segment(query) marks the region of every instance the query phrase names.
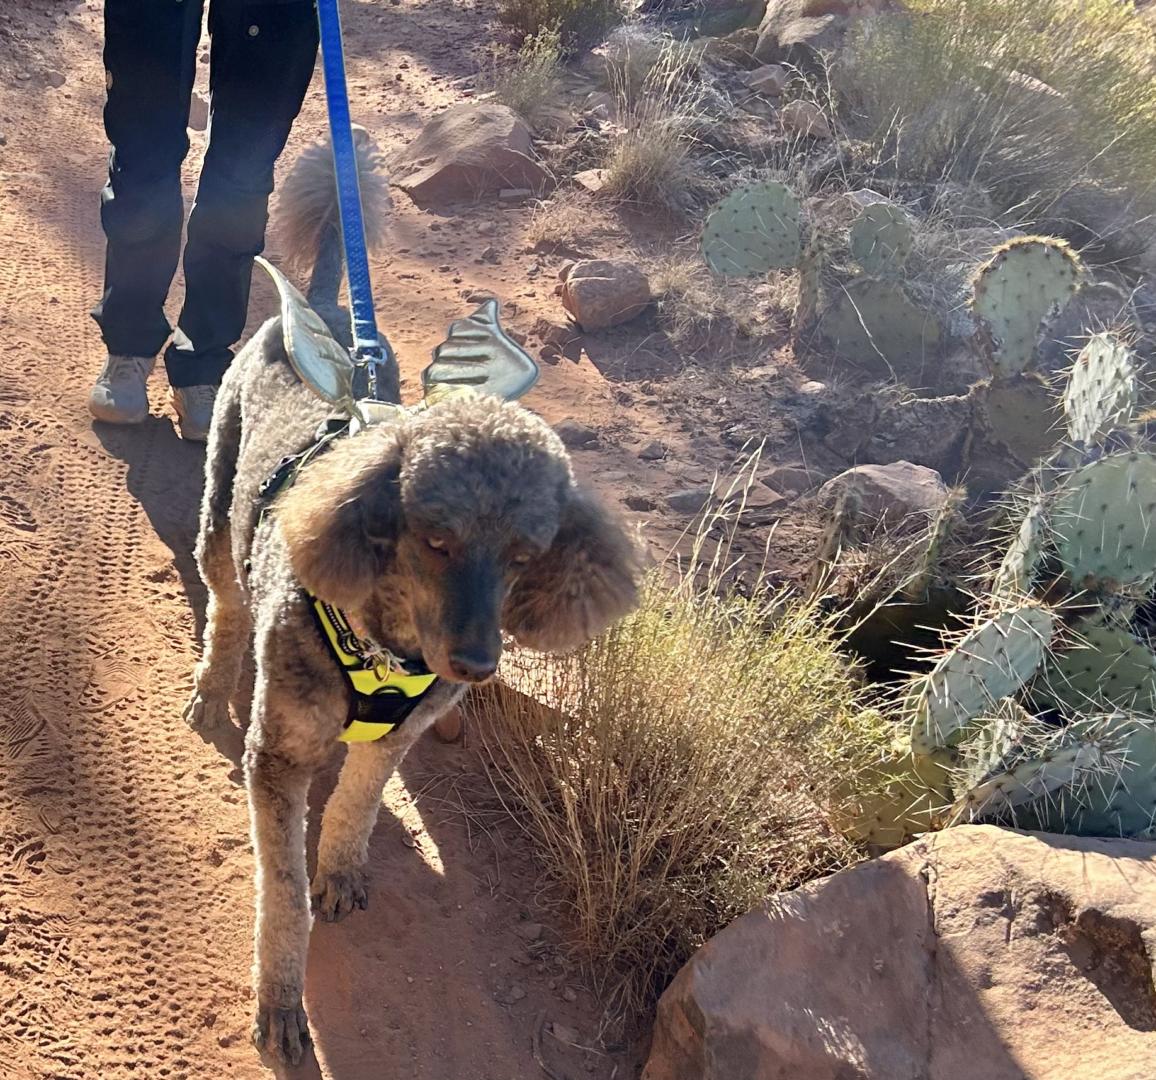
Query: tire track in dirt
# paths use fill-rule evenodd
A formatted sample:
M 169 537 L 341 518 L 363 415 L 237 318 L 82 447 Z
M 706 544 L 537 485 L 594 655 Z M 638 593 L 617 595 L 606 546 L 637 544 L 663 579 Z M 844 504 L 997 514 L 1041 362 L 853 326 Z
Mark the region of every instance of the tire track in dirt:
M 0 34 L 0 215 L 0 1077 L 64 1080 L 172 1079 L 269 1075 L 249 1045 L 252 879 L 245 804 L 233 759 L 194 736 L 180 721 L 204 596 L 190 558 L 203 463 L 202 450 L 178 442 L 168 417 L 155 415 L 138 430 L 95 430 L 83 406 L 89 381 L 100 365 L 99 339 L 86 311 L 98 294 L 103 253 L 96 202 L 106 153 L 101 126 L 100 4 L 9 0 L 3 12 L 20 48 L 8 52 Z M 530 1023 L 539 1012 L 584 1031 L 595 1024 L 588 1000 L 570 1001 L 568 974 L 510 934 L 533 884 L 516 876 L 517 853 L 496 860 L 443 801 L 409 793 L 468 776 L 472 759 L 465 749 L 423 746 L 390 789 L 371 853 L 371 910 L 340 926 L 315 928 L 307 998 L 318 1043 L 321 1075 L 348 1080 L 381 1076 L 466 1080 L 515 1080 L 542 1075 L 530 1052 Z M 412 124 L 402 111 L 452 99 L 451 79 L 469 70 L 465 47 L 482 25 L 476 9 L 403 2 L 350 4 L 347 22 L 358 112 L 392 109 L 381 130 L 395 136 Z M 423 305 L 432 323 L 407 315 L 401 342 L 426 348 L 461 311 L 459 291 L 431 272 Z M 323 126 L 319 79 L 285 161 Z M 389 278 L 383 310 L 401 313 L 415 286 Z M 401 91 L 382 75 L 383 58 L 412 57 Z M 269 310 L 269 290 L 255 282 L 254 318 Z M 426 218 L 409 209 L 402 227 L 420 235 Z M 591 1057 L 589 1075 L 609 1076 L 614 1063 Z M 153 383 L 154 414 L 164 411 L 159 372 Z M 47 70 L 67 73 L 63 89 L 45 84 Z

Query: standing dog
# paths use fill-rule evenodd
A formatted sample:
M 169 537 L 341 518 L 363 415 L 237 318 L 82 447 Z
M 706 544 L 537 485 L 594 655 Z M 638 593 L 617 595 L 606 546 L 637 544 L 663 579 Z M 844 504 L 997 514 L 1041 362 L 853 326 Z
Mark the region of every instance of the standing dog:
M 576 647 L 628 612 L 636 602 L 641 553 L 625 529 L 575 483 L 562 442 L 543 421 L 519 406 L 480 395 L 458 395 L 392 422 L 333 439 L 270 503 L 261 487 L 285 459 L 309 446 L 331 410 L 299 382 L 284 353 L 279 319 L 266 323 L 238 355 L 219 390 L 208 444 L 205 489 L 195 556 L 210 594 L 203 652 L 186 716 L 197 729 L 226 723 L 246 652 L 252 647 L 257 673 L 244 760 L 256 870 L 255 980 L 257 1045 L 296 1064 L 310 1038 L 302 1002 L 312 905 L 326 920 L 337 920 L 366 903 L 363 867 L 384 784 L 415 740 L 461 698 L 467 686 L 488 680 L 498 666 L 504 632 L 529 648 L 552 651 Z M 315 876 L 306 878 L 305 804 L 310 781 L 365 701 L 347 668 L 358 643 L 369 648 L 370 669 L 423 673 L 405 723 L 376 741 L 350 741 L 339 781 L 323 812 Z M 332 218 L 333 176 L 328 154 L 304 154 L 282 200 L 282 212 L 297 218 L 287 235 L 305 236 L 322 202 Z

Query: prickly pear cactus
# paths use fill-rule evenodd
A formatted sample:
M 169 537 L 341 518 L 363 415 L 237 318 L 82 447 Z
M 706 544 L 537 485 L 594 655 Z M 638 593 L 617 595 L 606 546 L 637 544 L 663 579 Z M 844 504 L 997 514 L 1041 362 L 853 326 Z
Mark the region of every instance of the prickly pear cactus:
M 979 319 L 986 342 L 985 357 L 993 376 L 1004 378 L 1024 372 L 1033 361 L 1043 324 L 1061 310 L 1076 290 L 1081 268 L 1076 255 L 1063 240 L 1024 236 L 997 248 L 991 259 L 977 272 L 973 286 L 973 310 Z
M 1055 630 L 1055 616 L 1043 606 L 1025 605 L 1005 611 L 975 627 L 939 660 L 931 672 L 917 681 L 908 702 L 912 718 L 911 745 L 917 755 L 952 746 L 977 719 L 989 713 L 996 703 L 1020 690 L 1040 667 Z
M 949 784 L 948 755 L 940 753 L 925 755 L 914 755 L 908 739 L 901 737 L 896 739 L 882 759 L 856 774 L 840 814 L 841 826 L 848 835 L 882 849 L 898 847 L 918 833 L 934 829 L 943 823 L 943 814 L 950 807 L 952 796 Z
M 1138 638 L 1127 629 L 1098 622 L 1087 622 L 1076 626 L 1077 641 L 1073 646 L 1050 657 L 1040 680 L 1040 695 L 1061 705 L 1073 714 L 1086 713 L 1100 701 L 1123 710 L 1156 713 L 1156 659 L 1147 643 Z
M 1043 497 L 1036 496 L 1029 504 L 1022 520 L 994 577 L 992 591 L 997 603 L 1029 595 L 1045 553 L 1045 548 L 1048 538 L 1047 507 Z
M 1054 399 L 1046 384 L 1036 376 L 1021 375 L 977 387 L 980 414 L 987 434 L 1008 451 L 1026 468 L 1034 464 L 1054 445 L 1060 416 Z
M 1068 746 L 1061 746 L 1039 757 L 1025 758 L 1014 763 L 1006 771 L 1000 772 L 978 783 L 967 791 L 953 809 L 953 816 L 959 819 L 972 820 L 987 816 L 1003 814 L 1041 799 L 1047 800 L 1063 789 L 1070 788 L 1103 771 L 1105 762 L 1103 748 L 1095 743 L 1076 743 Z
M 721 275 L 740 277 L 760 276 L 773 270 L 798 266 L 802 254 L 801 203 L 797 196 L 784 184 L 773 180 L 734 190 L 712 210 L 707 219 L 702 236 L 703 255 L 712 271 Z
M 1104 457 L 1075 471 L 1059 486 L 1051 519 L 1059 558 L 1077 588 L 1125 589 L 1148 585 L 1156 574 L 1156 455 L 1134 451 Z
M 1087 447 L 1099 443 L 1110 433 L 1131 424 L 1137 401 L 1137 384 L 1135 364 L 1130 350 L 1111 333 L 1100 333 L 1091 337 L 1080 353 L 1069 375 L 1063 404 L 1068 434 L 1073 442 Z
M 1133 715 L 1126 712 L 1119 712 L 1099 719 L 1099 740 L 1110 755 L 1109 766 L 1085 782 L 1072 785 L 1064 799 L 1051 798 L 1034 804 L 1034 820 L 1024 823 L 1029 827 L 1088 835 L 1131 837 L 1141 839 L 1156 839 L 1156 720 L 1150 715 Z
M 865 208 L 850 229 L 850 248 L 853 256 L 867 274 L 874 276 L 890 275 L 900 271 L 911 252 L 914 244 L 914 236 L 910 220 L 902 209 L 892 204 L 878 203 Z
M 898 284 L 869 278 L 851 281 L 821 319 L 820 332 L 829 343 L 847 358 L 869 370 L 901 378 L 910 385 L 925 386 L 933 382 L 933 370 L 941 339 L 941 331 L 935 315 L 914 305 Z

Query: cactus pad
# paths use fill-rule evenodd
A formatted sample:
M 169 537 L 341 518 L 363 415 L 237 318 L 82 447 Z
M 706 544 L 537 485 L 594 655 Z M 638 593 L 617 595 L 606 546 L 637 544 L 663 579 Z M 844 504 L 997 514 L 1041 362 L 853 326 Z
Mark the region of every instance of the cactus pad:
M 910 220 L 902 209 L 890 203 L 877 203 L 864 209 L 852 226 L 850 232 L 850 247 L 852 255 L 869 275 L 878 276 L 898 273 L 913 249 L 914 238 Z
M 1064 241 L 1047 238 L 1023 237 L 1001 246 L 978 272 L 974 281 L 973 310 L 981 321 L 988 340 L 986 349 L 989 368 L 995 377 L 1005 377 L 1024 372 L 1032 362 L 1043 324 L 1062 309 L 1076 289 L 1080 272 L 1079 260 Z
M 939 325 L 933 314 L 916 307 L 897 284 L 875 279 L 863 278 L 851 282 L 824 315 L 820 324 L 820 332 L 842 355 L 868 369 L 900 378 L 911 386 L 925 386 L 934 381 L 934 359 L 939 349 L 941 334 Z
M 1127 588 L 1147 583 L 1156 572 L 1156 455 L 1131 451 L 1105 457 L 1073 472 L 1058 488 L 1051 522 L 1056 539 L 1057 554 L 1077 587 L 1110 587 Z
M 1041 498 L 1037 498 L 1029 504 L 1024 517 L 995 575 L 992 592 L 999 599 L 1024 596 L 1029 593 L 1043 557 L 1047 534 L 1047 518 L 1045 504 Z
M 941 752 L 928 756 L 914 755 L 905 738 L 895 741 L 887 758 L 857 772 L 853 781 L 843 789 L 847 799 L 838 814 L 841 828 L 852 837 L 884 850 L 902 846 L 917 833 L 929 831 L 942 824 L 942 813 L 950 805 L 951 795 L 948 783 L 947 755 Z
M 1033 376 L 1018 376 L 1009 379 L 995 381 L 988 385 L 980 397 L 982 415 L 986 430 L 993 439 L 1009 451 L 1023 466 L 1031 466 L 1056 443 L 1055 429 L 1059 416 L 1055 402 L 1045 383 Z
M 1156 658 L 1146 643 L 1137 638 L 1127 630 L 1097 623 L 1085 623 L 1076 628 L 1081 640 L 1077 645 L 1051 657 L 1045 667 L 1042 682 L 1045 694 L 1075 714 L 1086 713 L 1095 702 L 1106 702 L 1117 708 L 1156 713 Z
M 1051 831 L 1103 836 L 1120 836 L 1151 840 L 1156 838 L 1156 721 L 1150 716 L 1132 716 L 1125 712 L 1099 719 L 1099 740 L 1113 760 L 1113 767 L 1090 779 L 1077 784 L 1063 802 L 1053 801 L 1038 808 L 1033 825 Z
M 1003 813 L 1036 800 L 1048 799 L 1062 789 L 1085 784 L 1089 778 L 1103 772 L 1105 761 L 1103 749 L 1096 743 L 1077 743 L 1059 747 L 1040 758 L 1028 758 L 1018 761 L 1005 771 L 995 774 L 969 790 L 956 806 L 956 815 L 963 814 L 970 820 Z
M 973 629 L 951 650 L 942 656 L 931 672 L 916 683 L 911 699 L 913 716 L 912 747 L 918 755 L 953 745 L 973 721 L 989 712 L 998 701 L 1015 693 L 1032 677 L 1040 666 L 1055 629 L 1054 614 L 1042 607 L 1026 605 L 1005 611 Z
M 740 277 L 759 276 L 773 270 L 797 266 L 802 253 L 801 226 L 802 207 L 798 197 L 784 184 L 772 180 L 735 190 L 720 202 L 708 216 L 702 236 L 703 255 L 710 269 L 717 274 Z
M 1088 446 L 1099 442 L 1112 431 L 1131 423 L 1137 400 L 1136 372 L 1131 351 L 1110 333 L 1100 333 L 1091 337 L 1079 355 L 1070 373 L 1064 399 L 1064 408 L 1069 436 L 1074 442 Z

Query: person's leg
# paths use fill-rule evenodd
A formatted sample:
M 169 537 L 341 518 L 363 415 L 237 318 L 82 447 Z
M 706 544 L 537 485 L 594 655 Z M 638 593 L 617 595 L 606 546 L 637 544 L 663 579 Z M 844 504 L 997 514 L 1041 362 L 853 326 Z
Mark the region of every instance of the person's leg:
M 108 182 L 101 195 L 101 219 L 107 242 L 103 298 L 91 312 L 100 326 L 110 357 L 89 401 L 93 412 L 101 419 L 126 422 L 143 420 L 148 411 L 144 382 L 170 331 L 163 307 L 178 260 L 183 216 L 179 168 L 188 150 L 187 124 L 204 0 L 185 0 L 181 3 L 157 3 L 153 0 L 106 0 L 104 57 L 107 91 L 103 122 L 111 146 Z
M 211 38 L 209 143 L 189 224 L 184 260 L 186 295 L 177 330 L 164 358 L 185 437 L 197 438 L 207 429 L 212 395 L 197 388 L 218 386 L 246 323 L 253 259 L 264 247 L 268 200 L 273 188 L 274 165 L 285 145 L 313 73 L 319 38 L 313 0 L 211 0 L 209 18 Z M 198 398 L 210 407 L 198 410 Z

